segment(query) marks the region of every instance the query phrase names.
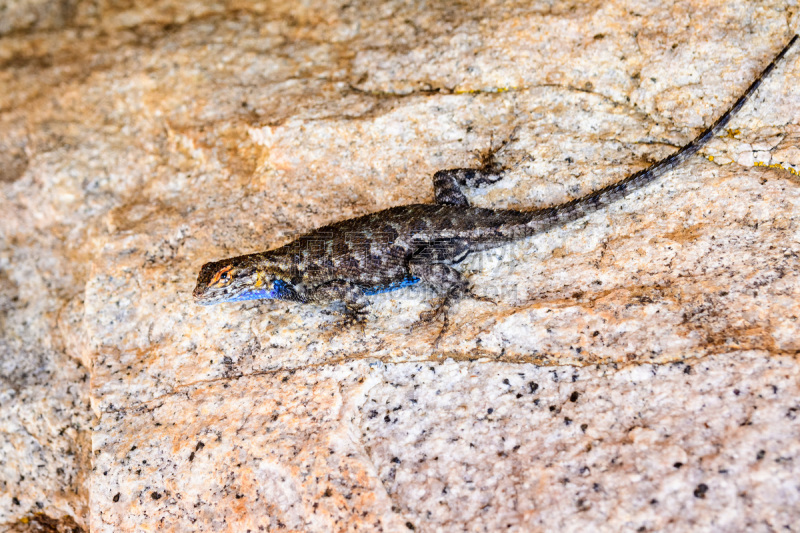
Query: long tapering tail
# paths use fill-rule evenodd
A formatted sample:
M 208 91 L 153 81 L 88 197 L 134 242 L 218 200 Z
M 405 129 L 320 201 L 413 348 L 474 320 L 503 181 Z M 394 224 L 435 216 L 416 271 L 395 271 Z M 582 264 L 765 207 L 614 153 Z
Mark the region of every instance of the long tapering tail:
M 696 153 L 711 139 L 725 127 L 759 87 L 799 38 L 797 34 L 790 41 L 730 108 L 709 127 L 688 144 L 673 154 L 644 169 L 608 186 L 569 202 L 530 213 L 531 219 L 527 225 L 528 233 L 533 234 L 580 218 L 628 195 L 638 189 L 650 183 L 668 171 L 674 168 Z

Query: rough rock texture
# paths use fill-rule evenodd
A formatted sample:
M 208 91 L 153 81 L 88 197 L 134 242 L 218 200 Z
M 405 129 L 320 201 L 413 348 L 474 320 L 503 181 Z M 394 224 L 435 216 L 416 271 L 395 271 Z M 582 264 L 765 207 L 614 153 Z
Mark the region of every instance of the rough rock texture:
M 515 134 L 500 158 L 512 171 L 500 184 L 473 193 L 478 206 L 543 207 L 571 199 L 642 168 L 688 141 L 728 106 L 798 28 L 796 3 L 739 1 L 474 3 L 332 2 L 123 3 L 19 1 L 0 4 L 0 527 L 22 531 L 497 530 L 796 530 L 800 521 L 800 273 L 800 51 L 793 52 L 722 135 L 684 166 L 610 209 L 548 233 L 472 258 L 462 266 L 477 292 L 496 301 L 463 300 L 452 311 L 450 332 L 434 351 L 438 324 L 414 324 L 434 299 L 424 288 L 376 296 L 365 327 L 342 329 L 325 309 L 272 301 L 196 307 L 189 298 L 198 269 L 206 261 L 274 247 L 313 227 L 398 204 L 431 201 L 433 171 L 475 163 L 474 153 Z

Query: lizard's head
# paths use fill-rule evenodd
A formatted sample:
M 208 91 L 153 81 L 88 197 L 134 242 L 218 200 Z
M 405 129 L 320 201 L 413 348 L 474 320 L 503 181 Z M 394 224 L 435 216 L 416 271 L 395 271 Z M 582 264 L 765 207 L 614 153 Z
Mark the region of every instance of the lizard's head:
M 207 263 L 201 268 L 193 294 L 195 301 L 202 305 L 258 299 L 271 299 L 298 300 L 297 294 L 291 283 L 282 279 L 279 272 L 256 262 L 239 258 L 232 258 L 220 261 Z

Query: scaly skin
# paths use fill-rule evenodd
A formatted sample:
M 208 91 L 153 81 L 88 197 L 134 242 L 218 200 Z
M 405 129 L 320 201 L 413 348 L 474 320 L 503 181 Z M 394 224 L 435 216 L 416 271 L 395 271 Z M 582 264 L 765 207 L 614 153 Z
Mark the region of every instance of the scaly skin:
M 349 313 L 357 313 L 368 304 L 367 296 L 424 281 L 445 296 L 444 310 L 451 299 L 469 292 L 459 272 L 450 266 L 461 261 L 469 254 L 542 232 L 585 216 L 645 186 L 691 157 L 727 125 L 799 38 L 796 34 L 783 49 L 734 104 L 712 125 L 680 150 L 646 169 L 578 199 L 546 209 L 527 211 L 482 209 L 470 206 L 461 188 L 493 183 L 505 174 L 491 163 L 492 153 L 481 169 L 455 169 L 439 171 L 433 177 L 436 203 L 400 206 L 319 228 L 282 247 L 261 253 L 235 257 L 205 264 L 202 268 L 193 295 L 198 304 L 206 304 L 264 298 L 323 303 L 342 302 Z

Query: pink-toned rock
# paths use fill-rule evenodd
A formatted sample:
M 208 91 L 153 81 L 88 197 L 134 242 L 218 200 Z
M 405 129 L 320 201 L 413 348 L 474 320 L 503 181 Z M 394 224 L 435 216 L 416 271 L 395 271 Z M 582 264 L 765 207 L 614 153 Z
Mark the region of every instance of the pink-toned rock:
M 432 6 L 390 3 L 58 4 L 22 0 L 0 7 L 0 524 L 10 530 L 174 531 L 343 530 L 735 530 L 792 528 L 800 516 L 799 470 L 800 230 L 798 51 L 793 51 L 736 119 L 705 151 L 649 188 L 589 218 L 473 258 L 462 264 L 476 292 L 495 301 L 463 300 L 452 309 L 448 334 L 434 350 L 439 325 L 416 323 L 436 298 L 423 288 L 375 296 L 364 328 L 338 328 L 338 317 L 319 307 L 255 301 L 201 308 L 190 300 L 197 271 L 205 261 L 273 248 L 316 226 L 396 205 L 431 200 L 430 175 L 442 168 L 475 164 L 473 153 L 516 134 L 500 157 L 510 170 L 508 178 L 471 196 L 481 206 L 536 208 L 564 202 L 634 172 L 687 142 L 731 103 L 788 39 L 797 17 L 780 3 L 682 1 L 671 5 L 588 3 Z

